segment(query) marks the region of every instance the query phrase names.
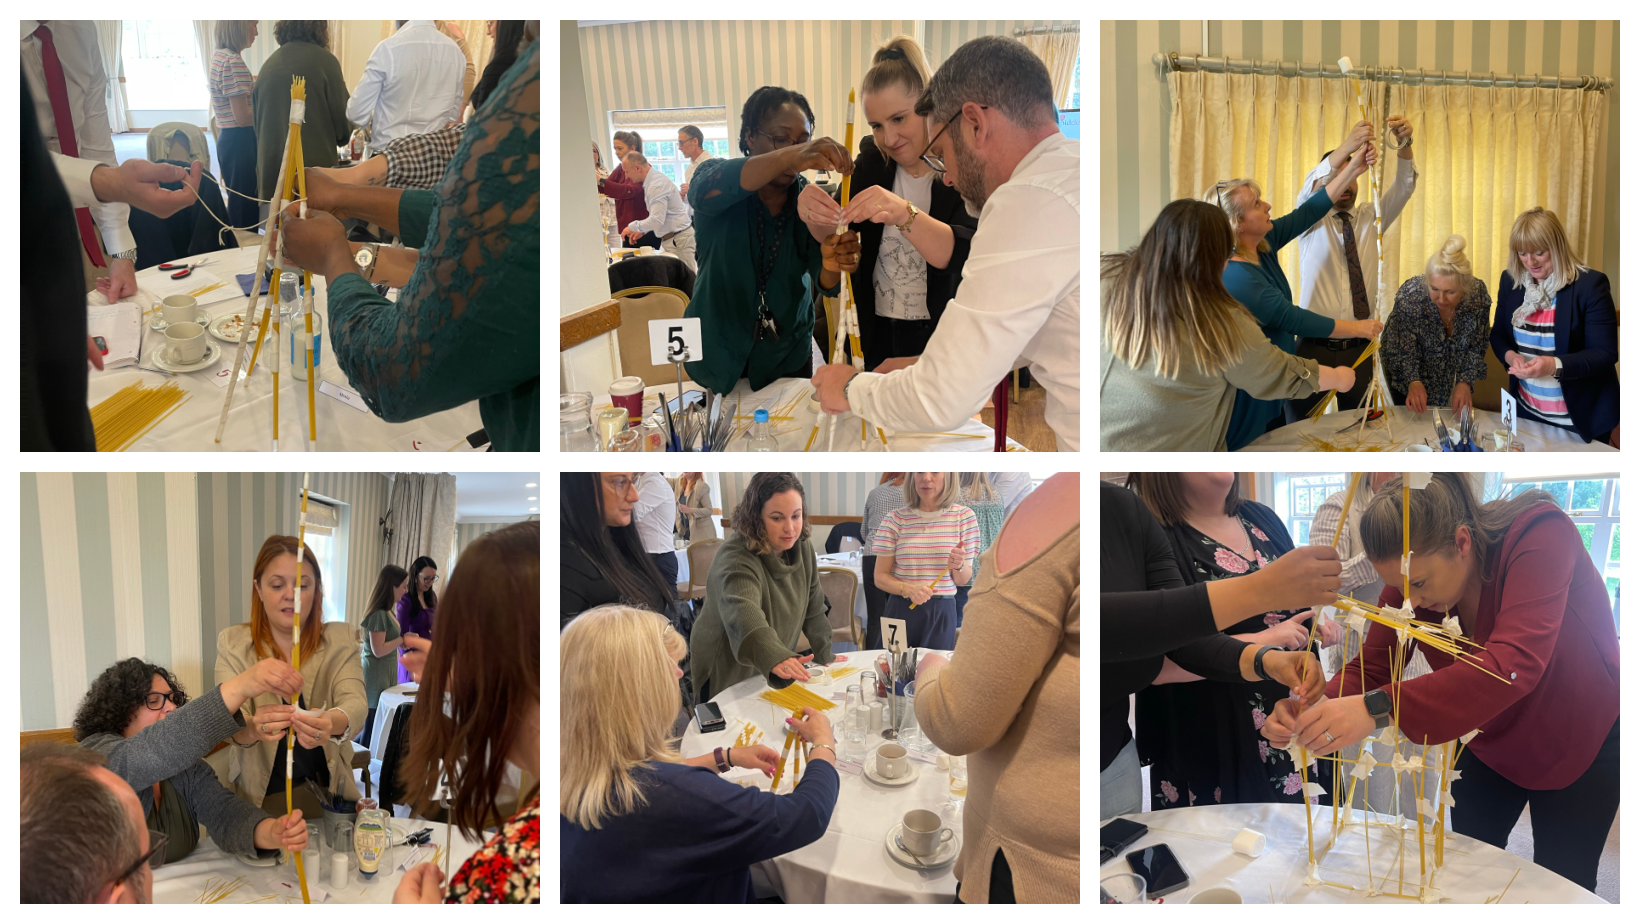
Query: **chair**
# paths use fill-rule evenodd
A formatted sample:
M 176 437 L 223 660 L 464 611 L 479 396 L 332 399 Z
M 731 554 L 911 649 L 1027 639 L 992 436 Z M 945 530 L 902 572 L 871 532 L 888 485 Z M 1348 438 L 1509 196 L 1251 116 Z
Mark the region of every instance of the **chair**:
M 26 748 L 34 744 L 47 743 L 56 743 L 77 744 L 73 728 L 61 728 L 20 732 L 21 748 Z
M 686 550 L 689 566 L 689 580 L 686 593 L 681 599 L 703 599 L 706 593 L 706 583 L 714 558 L 723 543 L 722 539 L 709 539 L 691 542 Z
M 822 566 L 817 569 L 822 590 L 830 604 L 830 620 L 833 642 L 850 641 L 859 650 L 862 646 L 861 626 L 855 615 L 855 598 L 860 588 L 860 582 L 854 571 L 846 568 L 830 566 Z
M 863 550 L 863 546 L 861 541 L 853 536 L 843 536 L 839 544 L 839 552 L 845 553 Z
M 668 255 L 650 255 L 630 258 L 610 264 L 607 270 L 611 293 L 618 293 L 623 290 L 644 286 L 658 286 L 677 289 L 691 298 L 696 275 L 681 259 Z
M 690 297 L 680 290 L 662 286 L 639 286 L 615 292 L 612 297 L 619 301 L 621 306 L 621 324 L 617 335 L 622 375 L 641 377 L 646 385 L 657 385 L 676 381 L 676 367 L 669 363 L 658 365 L 651 363 L 649 322 L 653 320 L 682 318 Z
M 843 521 L 831 526 L 825 541 L 825 550 L 827 554 L 835 554 L 843 550 L 841 544 L 844 537 L 852 537 L 856 544 L 854 548 L 863 548 L 860 520 Z

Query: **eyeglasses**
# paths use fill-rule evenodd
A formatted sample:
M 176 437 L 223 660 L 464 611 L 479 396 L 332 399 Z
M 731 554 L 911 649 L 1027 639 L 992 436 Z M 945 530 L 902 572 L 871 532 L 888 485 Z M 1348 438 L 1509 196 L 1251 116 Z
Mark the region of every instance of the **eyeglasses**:
M 161 832 L 150 830 L 151 847 L 148 852 L 141 856 L 112 881 L 111 886 L 116 886 L 129 878 L 145 865 L 154 870 L 161 868 L 165 861 L 165 848 L 168 842 L 168 836 Z
M 753 132 L 767 137 L 770 141 L 774 148 L 779 149 L 798 143 L 796 139 L 785 137 L 777 137 L 754 127 Z
M 152 692 L 146 695 L 145 700 L 146 708 L 157 711 L 162 709 L 167 699 L 179 707 L 185 704 L 186 698 L 181 691 L 174 690 L 169 693 Z
M 604 483 L 619 496 L 624 496 L 634 483 L 633 479 L 623 475 Z
M 934 141 L 944 133 L 954 121 L 962 115 L 962 111 L 960 107 L 957 112 L 943 124 L 940 129 L 931 139 L 924 152 L 920 155 L 920 159 L 937 172 L 943 175 L 947 172 L 943 159 L 935 155 L 930 154 Z M 980 109 L 988 109 L 990 106 L 980 105 Z

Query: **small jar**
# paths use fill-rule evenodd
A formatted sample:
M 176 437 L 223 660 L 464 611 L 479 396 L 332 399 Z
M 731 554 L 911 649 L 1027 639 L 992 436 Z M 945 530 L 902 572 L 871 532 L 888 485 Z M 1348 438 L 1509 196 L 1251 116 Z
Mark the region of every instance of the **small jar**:
M 629 420 L 625 408 L 611 407 L 600 411 L 597 416 L 597 432 L 599 448 L 608 451 L 612 441 L 616 434 L 628 429 Z

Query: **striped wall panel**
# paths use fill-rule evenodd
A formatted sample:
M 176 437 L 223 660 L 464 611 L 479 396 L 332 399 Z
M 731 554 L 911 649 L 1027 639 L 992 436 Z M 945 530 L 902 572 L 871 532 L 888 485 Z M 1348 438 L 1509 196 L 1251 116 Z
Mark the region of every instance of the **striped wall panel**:
M 1079 20 L 1027 20 L 981 21 L 964 20 L 960 21 L 926 21 L 922 23 L 923 32 L 920 38 L 932 69 L 937 69 L 940 63 L 944 62 L 956 48 L 975 38 L 990 35 L 1014 36 L 1017 30 L 1051 29 L 1078 26 Z
M 879 483 L 880 473 L 872 472 L 822 473 L 800 473 L 796 474 L 803 484 L 807 503 L 807 513 L 812 516 L 857 516 L 863 514 L 866 494 Z M 723 497 L 722 508 L 725 521 L 731 516 L 734 506 L 738 504 L 755 473 L 718 473 Z
M 1619 197 L 1620 133 L 1619 29 L 1617 21 L 1278 21 L 1101 21 L 1100 26 L 1100 250 L 1108 252 L 1132 248 L 1164 204 L 1191 192 L 1168 189 L 1170 103 L 1164 78 L 1152 63 L 1152 54 L 1168 52 L 1311 64 L 1333 62 L 1346 55 L 1362 66 L 1400 67 L 1524 75 L 1596 76 L 1613 78 L 1615 87 L 1608 92 L 1607 143 L 1596 166 L 1594 234 L 1583 257 L 1609 276 L 1616 297 L 1619 277 L 1619 212 L 1612 204 Z
M 520 521 L 516 519 L 498 522 L 460 522 L 456 523 L 455 544 L 456 563 L 469 544 L 480 536 L 500 529 Z

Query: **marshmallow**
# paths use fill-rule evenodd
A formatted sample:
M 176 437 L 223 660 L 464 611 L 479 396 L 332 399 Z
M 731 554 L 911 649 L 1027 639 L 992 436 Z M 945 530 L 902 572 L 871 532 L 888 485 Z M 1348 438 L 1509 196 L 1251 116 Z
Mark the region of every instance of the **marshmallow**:
M 1244 828 L 1232 839 L 1232 846 L 1236 853 L 1253 858 L 1259 858 L 1265 850 L 1266 842 L 1266 836 L 1249 828 Z

